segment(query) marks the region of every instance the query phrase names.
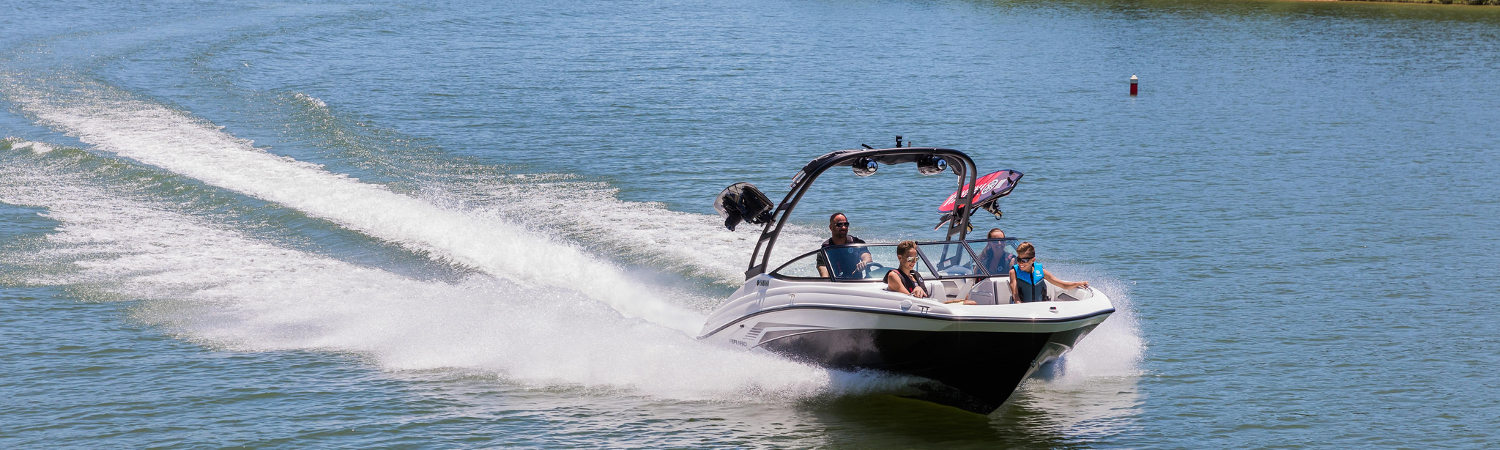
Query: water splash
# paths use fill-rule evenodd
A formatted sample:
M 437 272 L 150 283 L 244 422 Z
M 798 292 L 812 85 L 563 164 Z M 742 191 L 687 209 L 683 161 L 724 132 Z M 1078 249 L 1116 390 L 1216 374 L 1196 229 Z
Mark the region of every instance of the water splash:
M 541 386 L 573 385 L 622 388 L 657 397 L 689 400 L 774 401 L 883 389 L 905 382 L 900 378 L 833 372 L 765 354 L 703 344 L 672 329 L 622 316 L 607 305 L 562 291 L 486 276 L 474 276 L 455 282 L 425 281 L 260 242 L 132 185 L 130 181 L 75 169 L 88 154 L 49 156 L 7 150 L 0 158 L 0 202 L 46 208 L 46 216 L 61 223 L 42 249 L 0 255 L 5 264 L 32 268 L 28 283 L 73 286 L 87 297 L 140 299 L 134 316 L 193 342 L 238 351 L 312 350 L 357 353 L 388 370 L 458 369 L 491 373 L 515 382 Z
M 1142 336 L 1128 282 L 1104 275 L 1095 271 L 1062 265 L 1058 265 L 1061 272 L 1072 279 L 1087 279 L 1094 288 L 1103 291 L 1109 296 L 1116 311 L 1093 331 L 1053 367 L 1046 378 L 1053 384 L 1064 384 L 1102 378 L 1121 377 L 1133 378 L 1142 375 L 1141 366 L 1147 344 Z
M 36 154 L 45 154 L 51 152 L 54 148 L 50 145 L 45 143 L 28 141 L 15 137 L 8 136 L 0 140 L 0 150 L 28 150 Z
M 283 205 L 436 258 L 477 268 L 490 274 L 530 288 L 576 291 L 607 304 L 626 316 L 643 318 L 688 334 L 695 332 L 703 320 L 701 314 L 681 306 L 684 294 L 641 283 L 618 265 L 581 251 L 578 247 L 518 225 L 492 213 L 446 208 L 340 174 L 331 173 L 317 165 L 270 154 L 248 142 L 224 133 L 220 127 L 157 104 L 134 99 L 129 95 L 106 86 L 80 82 L 80 88 L 89 95 L 58 96 L 23 90 L 13 94 L 18 104 L 48 125 L 64 131 L 101 150 L 110 152 L 219 187 Z

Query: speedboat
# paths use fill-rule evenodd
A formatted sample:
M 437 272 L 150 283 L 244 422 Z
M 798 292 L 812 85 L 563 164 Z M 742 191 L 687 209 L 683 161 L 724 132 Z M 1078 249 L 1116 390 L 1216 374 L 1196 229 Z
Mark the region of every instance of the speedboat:
M 972 158 L 957 150 L 931 147 L 901 147 L 899 139 L 896 148 L 831 151 L 812 160 L 793 176 L 790 190 L 780 203 L 772 203 L 759 189 L 748 183 L 732 184 L 714 202 L 730 231 L 743 222 L 761 226 L 761 233 L 751 257 L 744 284 L 708 318 L 698 339 L 763 350 L 830 368 L 849 371 L 872 370 L 925 378 L 914 397 L 986 415 L 998 409 L 1021 383 L 1047 363 L 1064 354 L 1115 311 L 1107 295 L 1091 288 L 1065 289 L 1049 283 L 1047 301 L 1012 304 L 1008 265 L 988 264 L 1014 254 L 1017 239 L 967 239 L 972 215 L 980 209 L 1001 216 L 996 201 L 1010 193 L 1022 175 L 1006 169 L 979 178 Z M 915 164 L 921 175 L 957 174 L 958 188 L 939 209 L 946 235 L 944 240 L 918 242 L 918 268 L 930 297 L 920 298 L 886 289 L 885 274 L 899 266 L 894 243 L 857 244 L 813 249 L 772 268 L 770 254 L 795 207 L 819 176 L 838 167 L 852 167 L 854 174 L 866 177 L 885 165 Z M 849 267 L 861 252 L 869 252 L 870 262 Z M 945 303 L 965 298 L 978 304 Z

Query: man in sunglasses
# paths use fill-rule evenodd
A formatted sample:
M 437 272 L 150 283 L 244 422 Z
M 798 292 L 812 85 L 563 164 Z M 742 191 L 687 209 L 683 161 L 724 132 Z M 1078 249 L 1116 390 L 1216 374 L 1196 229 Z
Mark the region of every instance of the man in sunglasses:
M 871 254 L 864 247 L 841 247 L 848 245 L 866 243 L 862 239 L 848 234 L 850 226 L 847 216 L 841 212 L 837 212 L 830 215 L 829 222 L 831 237 L 822 244 L 824 251 L 819 254 L 817 260 L 817 266 L 821 276 L 839 278 L 865 278 L 864 271 L 872 260 Z

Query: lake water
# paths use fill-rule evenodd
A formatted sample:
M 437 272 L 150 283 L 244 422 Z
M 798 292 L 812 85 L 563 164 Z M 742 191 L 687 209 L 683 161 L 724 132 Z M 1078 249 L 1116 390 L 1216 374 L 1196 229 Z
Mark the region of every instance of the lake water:
M 1214 1 L 620 2 L 373 2 L 300 5 L 275 2 L 94 2 L 17 0 L 0 12 L 0 428 L 0 446 L 873 447 L 1500 447 L 1500 314 L 1500 187 L 1500 9 L 1400 5 Z M 779 199 L 796 169 L 827 150 L 891 145 L 899 133 L 916 145 L 965 149 L 984 171 L 1011 168 L 1027 174 L 993 225 L 1038 244 L 1040 258 L 1064 278 L 1089 280 L 1117 301 L 1118 314 L 987 417 L 891 396 L 910 380 L 882 374 L 837 372 L 693 340 L 705 316 L 739 283 L 755 233 L 724 231 L 710 201 L 724 185 L 749 180 Z M 866 179 L 834 176 L 804 202 L 781 251 L 803 251 L 821 240 L 827 212 L 844 210 L 866 240 L 927 239 L 950 181 L 919 178 L 897 165 Z M 1127 96 L 1129 76 L 1141 77 L 1141 95 Z

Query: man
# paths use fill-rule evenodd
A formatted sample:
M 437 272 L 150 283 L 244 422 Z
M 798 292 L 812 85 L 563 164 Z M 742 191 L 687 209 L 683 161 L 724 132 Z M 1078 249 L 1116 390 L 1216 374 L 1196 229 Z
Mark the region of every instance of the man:
M 989 241 L 979 256 L 978 265 L 988 271 L 991 275 L 1008 273 L 1011 265 L 1015 264 L 1015 256 L 1009 252 L 1006 251 L 1004 247 L 1005 241 L 992 240 L 995 239 L 1002 239 L 1006 236 L 1000 228 L 993 228 L 988 234 Z
M 832 236 L 820 246 L 826 250 L 819 254 L 817 260 L 817 267 L 822 277 L 853 278 L 864 278 L 863 271 L 873 258 L 865 248 L 839 248 L 829 249 L 829 247 L 866 243 L 862 239 L 848 234 L 850 225 L 846 215 L 840 211 L 831 215 L 829 219 L 829 228 Z M 830 256 L 832 260 L 830 265 Z

